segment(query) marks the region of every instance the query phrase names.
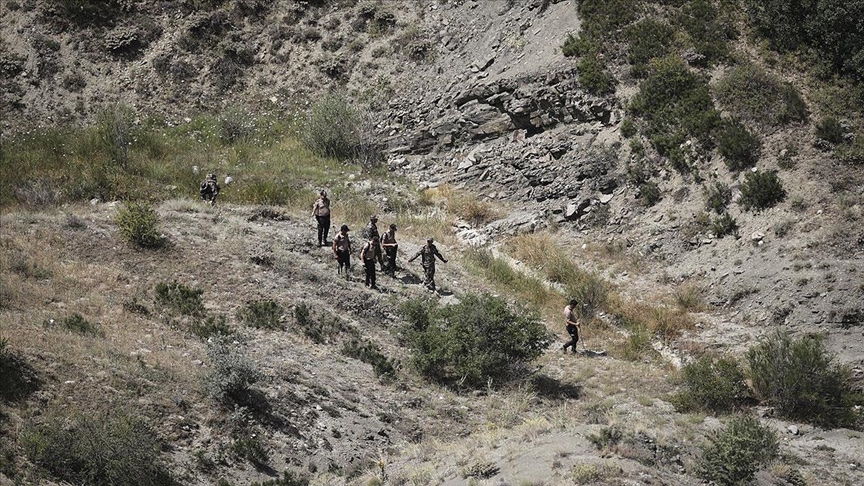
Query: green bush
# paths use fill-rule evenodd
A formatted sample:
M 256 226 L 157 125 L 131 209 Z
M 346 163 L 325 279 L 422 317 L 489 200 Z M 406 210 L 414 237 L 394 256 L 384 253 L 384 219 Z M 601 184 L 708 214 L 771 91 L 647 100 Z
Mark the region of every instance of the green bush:
M 240 437 L 235 439 L 232 445 L 232 450 L 235 456 L 239 458 L 247 461 L 259 469 L 265 467 L 269 461 L 269 454 L 258 433 Z
M 125 486 L 159 486 L 176 484 L 160 458 L 161 445 L 152 429 L 142 419 L 121 411 L 113 411 L 109 413 L 89 411 L 85 414 L 76 414 L 69 417 L 54 416 L 44 423 L 28 427 L 22 435 L 21 441 L 28 458 L 62 481 L 77 484 L 99 484 Z
M 640 192 L 643 203 L 648 207 L 654 206 L 658 202 L 661 200 L 661 194 L 660 190 L 656 184 L 651 181 L 645 183 L 640 185 Z
M 736 220 L 727 212 L 724 212 L 723 214 L 713 220 L 711 224 L 711 229 L 716 238 L 722 238 L 728 235 L 733 235 L 737 237 L 739 227 Z
M 844 140 L 845 131 L 836 118 L 828 116 L 830 117 L 823 118 L 816 126 L 816 137 L 835 145 L 843 143 L 845 139 Z
M 579 0 L 578 5 L 579 13 L 582 20 L 582 35 L 590 39 L 605 39 L 630 23 L 641 17 L 643 13 L 643 1 L 639 0 Z
M 217 316 L 208 316 L 191 324 L 189 329 L 191 333 L 205 341 L 212 337 L 233 335 L 235 331 L 228 325 L 224 314 Z
M 670 155 L 686 141 L 695 138 L 706 148 L 713 147 L 712 133 L 720 121 L 720 116 L 713 104 L 706 79 L 692 73 L 676 55 L 651 61 L 647 78 L 640 84 L 640 90 L 630 103 L 629 109 L 632 114 L 642 118 L 646 123 L 646 134 L 661 155 Z
M 395 361 L 391 360 L 381 353 L 379 347 L 371 343 L 355 337 L 345 342 L 342 348 L 342 354 L 361 361 L 371 365 L 377 377 L 391 378 L 395 376 L 396 372 Z
M 246 325 L 260 329 L 265 329 L 280 330 L 284 329 L 281 318 L 285 311 L 281 305 L 274 301 L 267 299 L 268 300 L 248 301 L 243 309 L 238 310 L 237 315 L 238 320 Z
M 614 93 L 616 81 L 614 77 L 607 72 L 605 64 L 597 57 L 593 56 L 586 56 L 581 59 L 577 65 L 577 69 L 580 84 L 590 93 L 598 96 L 602 96 Z
M 261 380 L 263 376 L 252 361 L 227 339 L 214 338 L 208 344 L 207 353 L 212 365 L 212 371 L 208 376 L 205 383 L 209 396 L 218 402 L 228 405 L 245 404 L 251 399 L 251 386 Z
M 121 233 L 126 239 L 141 248 L 156 249 L 166 246 L 167 240 L 156 231 L 159 223 L 159 217 L 155 210 L 147 203 L 127 202 L 118 209 L 115 221 Z
M 578 57 L 590 52 L 590 48 L 581 37 L 575 37 L 570 33 L 562 46 L 561 45 L 562 54 L 566 57 Z
M 708 355 L 703 355 L 696 361 L 683 367 L 682 372 L 682 378 L 686 389 L 675 396 L 673 402 L 679 411 L 703 411 L 713 413 L 723 413 L 740 407 L 750 400 L 750 392 L 745 380 L 744 372 L 736 361 L 713 357 Z
M 826 427 L 841 427 L 854 426 L 860 417 L 854 410 L 854 406 L 864 404 L 861 393 L 850 389 L 851 370 L 834 362 L 826 349 L 821 336 L 805 336 L 794 341 L 788 334 L 777 333 L 770 336 L 763 342 L 751 348 L 747 355 L 752 385 L 758 397 L 774 407 L 779 415 L 794 420 L 798 420 Z
M 772 207 L 786 198 L 786 192 L 777 175 L 777 171 L 771 170 L 764 172 L 759 171 L 746 173 L 744 182 L 741 189 L 742 194 L 739 203 L 746 209 L 753 209 L 760 210 Z
M 156 298 L 157 303 L 174 309 L 184 315 L 201 316 L 204 314 L 204 306 L 201 297 L 203 293 L 203 289 L 194 289 L 175 280 L 168 283 L 164 282 L 158 283 L 155 288 Z
M 715 91 L 719 103 L 737 117 L 763 127 L 777 127 L 793 122 L 805 121 L 808 116 L 807 107 L 799 92 L 790 84 L 783 81 L 754 64 L 744 64 L 733 69 L 716 84 Z
M 356 336 L 357 332 L 356 329 L 346 325 L 337 317 L 333 316 L 322 316 L 317 319 L 312 316 L 310 309 L 306 303 L 301 303 L 296 306 L 294 311 L 295 321 L 301 329 L 304 335 L 317 344 L 326 343 L 344 333 Z
M 620 127 L 620 132 L 623 137 L 628 138 L 633 137 L 637 132 L 637 128 L 635 124 L 632 119 L 628 117 L 623 120 Z
M 430 309 L 428 316 L 422 316 L 415 310 L 409 331 L 413 363 L 422 375 L 435 381 L 448 384 L 457 384 L 472 388 L 478 388 L 507 381 L 525 370 L 527 363 L 539 357 L 552 341 L 552 337 L 535 315 L 519 311 L 512 311 L 502 299 L 488 295 L 467 294 L 462 297 L 460 303 L 442 308 Z M 423 329 L 424 321 L 429 323 Z
M 58 326 L 75 333 L 83 335 L 100 336 L 104 336 L 104 334 L 97 325 L 91 323 L 85 319 L 78 313 L 74 313 L 64 318 L 56 321 L 54 320 L 46 321 L 46 327 Z
M 743 124 L 736 120 L 728 120 L 720 125 L 716 133 L 717 144 L 719 153 L 723 156 L 726 164 L 729 169 L 736 172 L 751 167 L 756 164 L 759 158 L 761 149 L 761 143 L 758 137 L 751 133 Z
M 342 160 L 357 159 L 365 165 L 373 165 L 380 160 L 380 154 L 367 136 L 366 117 L 359 111 L 350 105 L 347 99 L 335 94 L 329 94 L 313 105 L 308 115 L 302 133 L 304 142 L 308 148 L 318 155 Z
M 728 185 L 718 181 L 713 186 L 709 186 L 706 190 L 707 195 L 706 202 L 706 209 L 713 211 L 718 214 L 724 213 L 728 204 L 731 200 L 732 196 L 732 192 Z
M 10 349 L 8 342 L 5 338 L 0 338 L 0 401 L 15 401 L 26 397 L 36 390 L 41 386 L 41 381 L 36 370 L 30 365 L 24 357 Z
M 648 71 L 648 64 L 652 59 L 666 56 L 670 51 L 675 31 L 671 26 L 659 20 L 648 18 L 629 26 L 625 31 L 628 44 L 628 53 L 627 60 L 631 67 L 631 74 L 636 77 L 644 77 Z
M 723 22 L 713 3 L 707 0 L 692 0 L 685 3 L 678 14 L 674 16 L 674 23 L 686 33 L 694 50 L 699 56 L 693 63 L 702 66 L 710 66 L 718 62 L 726 60 L 729 56 L 728 39 L 736 35 L 730 25 Z
M 741 416 L 732 420 L 724 431 L 712 433 L 704 450 L 697 471 L 698 476 L 708 481 L 724 485 L 749 485 L 760 466 L 767 465 L 778 453 L 778 444 L 776 435 L 770 428 L 761 425 L 757 419 L 747 416 Z

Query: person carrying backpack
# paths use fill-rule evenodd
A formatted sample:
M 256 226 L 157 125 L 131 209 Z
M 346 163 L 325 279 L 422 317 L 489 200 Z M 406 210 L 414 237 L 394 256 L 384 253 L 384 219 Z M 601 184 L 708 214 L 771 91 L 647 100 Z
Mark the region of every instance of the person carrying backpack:
M 202 199 L 211 206 L 214 206 L 220 190 L 215 174 L 211 173 L 208 173 L 204 181 L 201 182 L 199 192 Z
M 326 245 L 330 226 L 330 201 L 325 190 L 320 190 L 319 197 L 313 205 L 313 215 L 316 219 L 317 223 L 318 239 L 318 247 Z
M 380 236 L 377 226 L 378 217 L 374 215 L 370 217 L 370 221 L 367 225 L 362 231 L 361 236 L 365 239 L 370 239 L 374 236 L 380 238 Z
M 381 249 L 378 236 L 373 236 L 363 247 L 360 253 L 360 257 L 365 269 L 365 285 L 373 289 L 379 289 L 376 285 L 376 260 L 383 267 L 383 262 L 381 253 Z
M 413 257 L 408 260 L 409 263 L 421 256 L 421 264 L 424 269 L 425 277 L 424 285 L 430 290 L 435 291 L 436 287 L 434 280 L 435 270 L 435 260 L 437 256 L 442 262 L 447 263 L 447 261 L 440 253 L 434 243 L 433 238 L 429 237 L 426 243 Z
M 350 279 L 350 263 L 351 243 L 348 234 L 349 228 L 345 223 L 340 227 L 340 231 L 334 239 L 332 248 L 338 264 L 338 273 L 341 274 L 344 268 L 346 281 Z

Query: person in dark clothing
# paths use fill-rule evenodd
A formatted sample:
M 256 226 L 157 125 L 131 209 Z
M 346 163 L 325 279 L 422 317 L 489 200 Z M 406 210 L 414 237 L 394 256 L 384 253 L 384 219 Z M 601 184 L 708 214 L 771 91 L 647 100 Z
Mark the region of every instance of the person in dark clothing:
M 563 345 L 563 350 L 566 354 L 568 347 L 571 347 L 571 352 L 576 353 L 577 351 L 576 346 L 579 339 L 579 332 L 580 326 L 576 311 L 579 302 L 573 298 L 564 309 L 564 314 L 566 326 L 566 329 L 571 339 Z
M 350 263 L 351 243 L 348 235 L 349 229 L 347 225 L 343 224 L 340 229 L 340 231 L 334 239 L 332 248 L 336 259 L 338 263 L 338 273 L 341 274 L 344 268 L 346 281 L 350 279 Z
M 395 224 L 391 224 L 388 231 L 382 235 L 381 244 L 385 254 L 383 271 L 391 276 L 395 276 L 396 266 L 396 258 L 398 246 L 395 236 L 397 228 Z
M 321 190 L 319 196 L 320 196 L 313 205 L 313 215 L 316 219 L 317 223 L 318 237 L 318 247 L 327 245 L 327 241 L 330 225 L 330 201 L 325 190 Z
M 442 262 L 447 263 L 447 261 L 440 253 L 434 243 L 433 238 L 429 238 L 427 238 L 427 242 L 413 257 L 408 260 L 409 263 L 419 257 L 421 258 L 421 264 L 424 269 L 425 275 L 424 285 L 430 290 L 434 291 L 436 289 L 436 285 L 434 281 L 435 271 L 435 260 L 437 256 Z
M 377 289 L 376 280 L 376 260 L 383 268 L 383 263 L 378 236 L 373 236 L 363 247 L 360 253 L 360 257 L 365 269 L 365 285 L 373 289 Z
M 364 229 L 361 235 L 366 239 L 370 239 L 373 237 L 380 237 L 380 235 L 377 226 L 378 217 L 374 215 L 370 217 L 370 221 Z
M 209 205 L 214 206 L 220 190 L 215 174 L 208 173 L 204 181 L 200 185 L 199 192 L 202 200 L 208 203 Z

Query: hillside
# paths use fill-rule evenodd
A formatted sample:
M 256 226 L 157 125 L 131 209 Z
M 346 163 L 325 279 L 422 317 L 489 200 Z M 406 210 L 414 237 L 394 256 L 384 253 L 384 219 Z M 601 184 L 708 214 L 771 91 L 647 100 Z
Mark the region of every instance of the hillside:
M 864 173 L 857 33 L 830 52 L 815 22 L 799 39 L 764 27 L 777 1 L 756 12 L 753 2 L 396 1 L 256 0 L 162 2 L 11 0 L 0 6 L 0 73 L 2 101 L 2 287 L 0 291 L 0 376 L 9 387 L 0 398 L 0 484 L 109 483 L 109 478 L 67 475 L 79 466 L 51 443 L 97 455 L 101 446 L 146 459 L 123 463 L 120 484 L 531 484 L 696 484 L 705 479 L 711 443 L 745 414 L 779 438 L 778 453 L 752 470 L 759 484 L 862 484 L 861 392 L 864 375 Z M 529 308 L 557 339 L 510 380 L 479 387 L 423 376 L 410 305 L 432 300 L 438 308 L 456 308 L 476 295 L 500 296 L 513 309 Z M 822 371 L 839 370 L 837 387 L 852 391 L 843 405 L 792 418 L 782 404 L 760 395 L 752 353 L 780 332 L 827 351 Z M 364 288 L 359 264 L 350 283 L 337 276 L 330 249 L 315 246 L 309 210 L 319 187 L 334 197 L 335 227 L 345 221 L 357 235 L 372 213 L 399 226 L 400 266 L 395 278 L 379 275 L 380 291 Z M 749 373 L 732 407 L 716 409 L 682 406 L 681 394 L 695 388 L 686 367 L 707 360 L 735 360 Z M 119 215 L 136 199 L 156 208 L 159 249 L 140 248 L 123 237 Z M 581 355 L 561 355 L 560 308 L 574 295 L 585 304 Z M 431 234 L 449 261 L 438 265 L 438 292 L 422 289 L 423 268 L 405 262 Z M 196 202 L 198 181 L 207 171 L 230 177 L 215 209 Z M 358 148 L 346 156 L 314 145 L 323 134 L 342 136 L 347 125 Z M 813 19 L 832 19 L 834 32 L 852 28 L 834 16 L 831 2 L 819 3 Z M 62 432 L 97 437 L 87 450 Z M 315 124 L 328 109 L 337 114 L 316 132 Z

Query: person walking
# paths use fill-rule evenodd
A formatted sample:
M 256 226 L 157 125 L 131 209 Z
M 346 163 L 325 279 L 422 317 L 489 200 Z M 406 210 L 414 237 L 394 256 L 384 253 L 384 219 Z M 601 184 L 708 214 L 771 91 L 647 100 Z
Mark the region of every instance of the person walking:
M 571 299 L 567 306 L 564 309 L 564 314 L 566 330 L 571 339 L 563 345 L 563 350 L 566 354 L 568 346 L 573 353 L 577 353 L 576 347 L 579 337 L 580 323 L 579 323 L 576 310 L 578 306 L 578 301 L 575 299 Z
M 364 239 L 370 239 L 374 236 L 381 238 L 377 227 L 377 223 L 378 219 L 376 215 L 370 216 L 370 221 L 364 229 L 362 235 Z
M 348 234 L 349 228 L 345 223 L 341 227 L 339 232 L 334 239 L 332 247 L 334 254 L 338 264 L 338 273 L 341 274 L 344 268 L 346 281 L 350 279 L 350 264 L 351 242 Z
M 395 237 L 397 229 L 395 224 L 389 224 L 389 230 L 382 235 L 381 242 L 384 252 L 384 266 L 382 270 L 390 276 L 395 276 L 396 266 L 396 259 L 398 244 Z
M 320 190 L 319 197 L 313 205 L 313 215 L 317 221 L 318 241 L 318 245 L 319 247 L 327 245 L 327 241 L 330 225 L 330 201 L 325 190 Z
M 201 182 L 199 192 L 202 199 L 211 206 L 215 206 L 216 199 L 220 191 L 220 189 L 215 174 L 211 173 L 208 173 L 204 181 Z
M 435 291 L 436 285 L 434 280 L 435 272 L 435 260 L 437 256 L 443 263 L 447 263 L 447 260 L 443 257 L 434 244 L 433 237 L 428 237 L 426 243 L 413 257 L 408 260 L 409 263 L 419 257 L 421 258 L 421 264 L 424 269 L 425 275 L 424 285 L 430 290 Z
M 378 236 L 373 236 L 363 247 L 360 253 L 360 257 L 365 269 L 365 285 L 373 289 L 378 289 L 376 282 L 376 261 L 383 267 L 384 264 L 382 258 L 380 245 Z

